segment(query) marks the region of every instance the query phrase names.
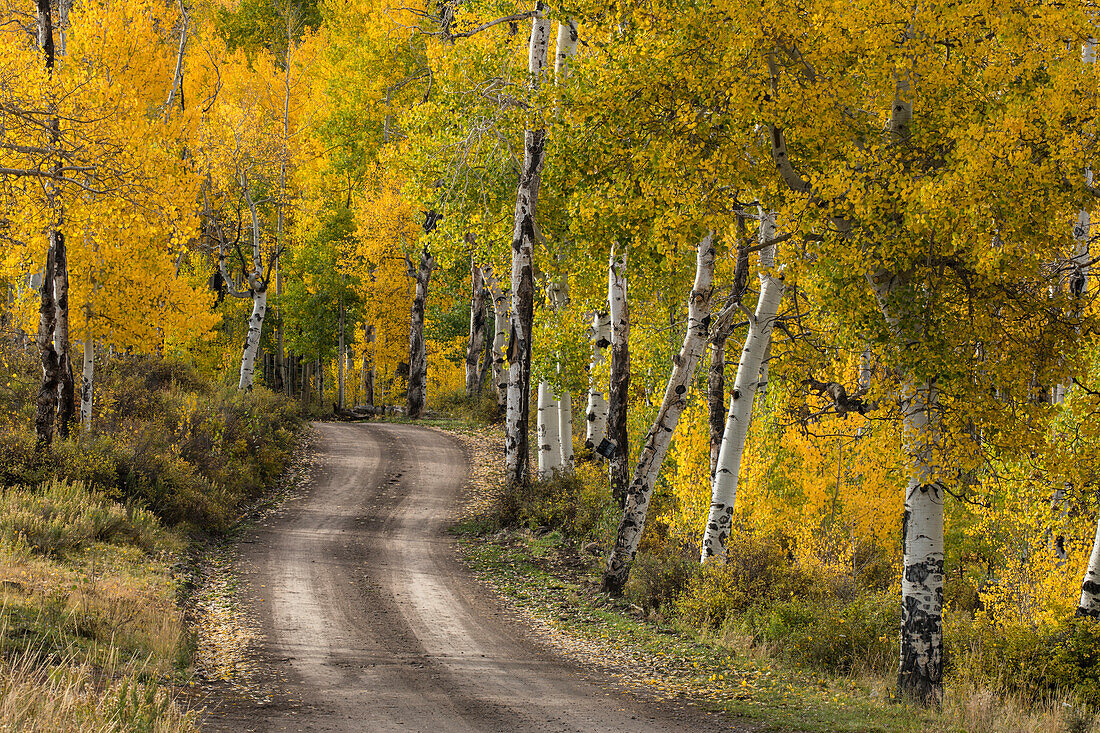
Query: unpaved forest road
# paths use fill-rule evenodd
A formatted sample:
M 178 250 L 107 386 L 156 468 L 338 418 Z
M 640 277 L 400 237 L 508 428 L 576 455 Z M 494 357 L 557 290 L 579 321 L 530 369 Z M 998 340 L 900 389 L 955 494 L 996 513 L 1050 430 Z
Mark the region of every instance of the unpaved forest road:
M 675 709 L 633 699 L 581 678 L 582 672 L 525 639 L 523 626 L 509 617 L 456 559 L 454 541 L 445 531 L 465 480 L 467 462 L 460 444 L 440 432 L 408 425 L 318 423 L 320 466 L 314 487 L 243 538 L 236 562 L 246 602 L 251 603 L 261 626 L 259 684 L 276 691 L 272 699 L 262 705 L 242 696 L 208 708 L 207 729 L 221 731 L 425 731 L 616 731 L 731 730 L 729 725 L 692 708 Z

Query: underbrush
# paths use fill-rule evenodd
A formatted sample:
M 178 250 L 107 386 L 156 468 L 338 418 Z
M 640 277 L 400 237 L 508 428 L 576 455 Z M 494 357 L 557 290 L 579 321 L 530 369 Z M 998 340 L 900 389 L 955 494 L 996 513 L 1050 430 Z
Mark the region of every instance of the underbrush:
M 56 439 L 49 448 L 36 447 L 29 414 L 38 377 L 33 359 L 27 353 L 2 352 L 10 382 L 0 392 L 0 557 L 0 730 L 172 731 L 197 729 L 197 720 L 176 702 L 170 688 L 187 677 L 193 646 L 177 602 L 182 591 L 172 570 L 192 538 L 231 527 L 243 506 L 275 481 L 289 457 L 302 424 L 296 405 L 261 387 L 248 394 L 209 381 L 184 364 L 152 358 L 117 359 L 99 371 L 93 429 L 86 434 L 75 424 L 71 440 Z
M 900 616 L 898 580 L 893 557 L 877 547 L 862 548 L 860 556 L 846 565 L 798 562 L 789 536 L 734 533 L 725 563 L 699 564 L 697 548 L 677 541 L 661 526 L 648 527 L 621 603 L 608 606 L 593 590 L 587 595 L 577 589 L 598 587 L 603 562 L 613 542 L 620 512 L 609 499 L 602 465 L 580 464 L 575 474 L 536 481 L 524 492 L 503 493 L 488 516 L 472 522 L 492 544 L 512 549 L 532 573 L 560 574 L 562 568 L 574 568 L 577 586 L 540 601 L 548 618 L 564 618 L 561 609 L 571 604 L 595 637 L 624 634 L 617 626 L 647 620 L 739 661 L 728 674 L 744 676 L 761 665 L 780 671 L 787 687 L 781 705 L 739 686 L 721 694 L 723 706 L 741 714 L 758 715 L 757 705 L 767 708 L 766 720 L 785 720 L 792 707 L 802 711 L 797 724 L 815 730 L 934 730 L 973 733 L 1076 732 L 1099 731 L 1093 711 L 1100 705 L 1100 622 L 1068 618 L 1049 628 L 1020 627 L 996 622 L 969 608 L 950 611 L 945 621 L 945 666 L 947 678 L 943 708 L 938 711 L 911 710 L 894 702 Z M 821 713 L 821 690 L 849 690 L 832 697 L 862 712 Z M 530 605 L 537 596 L 525 589 L 517 598 Z M 600 608 L 618 609 L 618 620 L 610 620 Z
M 432 399 L 431 405 L 433 409 L 446 416 L 463 422 L 475 425 L 482 425 L 500 422 L 503 417 L 503 412 L 497 403 L 491 387 L 485 386 L 480 393 L 472 398 L 467 397 L 464 389 L 443 393 Z

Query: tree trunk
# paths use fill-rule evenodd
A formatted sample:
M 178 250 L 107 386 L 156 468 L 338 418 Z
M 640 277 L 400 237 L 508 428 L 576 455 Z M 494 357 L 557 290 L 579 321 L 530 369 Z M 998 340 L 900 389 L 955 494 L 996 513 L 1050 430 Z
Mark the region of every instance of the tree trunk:
M 485 287 L 482 268 L 475 264 L 471 255 L 471 274 L 472 290 L 467 353 L 466 357 L 465 374 L 466 380 L 465 389 L 467 398 L 472 399 L 479 393 L 481 387 L 479 362 L 484 345 L 486 334 L 486 297 L 487 291 Z
M 904 428 L 906 449 L 910 462 L 910 476 L 907 488 L 902 532 L 903 550 L 901 653 L 898 680 L 898 697 L 914 699 L 924 704 L 938 704 L 942 697 L 942 605 L 944 550 L 942 486 L 937 479 L 935 466 L 939 417 L 935 387 L 929 383 L 908 390 Z
M 507 399 L 507 377 L 505 348 L 507 341 L 507 333 L 509 320 L 508 301 L 507 295 L 500 289 L 498 281 L 491 271 L 487 268 L 486 279 L 493 301 L 494 321 L 494 335 L 491 347 L 491 362 L 492 384 L 499 408 L 505 408 Z
M 544 156 L 546 134 L 544 129 L 535 130 L 527 129 L 524 136 L 524 161 L 518 184 L 514 220 L 511 281 L 512 291 L 511 337 L 508 347 L 509 362 L 505 430 L 505 484 L 511 488 L 527 485 L 529 456 L 528 433 L 533 312 L 533 246 L 535 235 L 535 217 Z M 551 22 L 543 16 L 544 5 L 539 1 L 536 15 L 532 20 L 528 58 L 532 89 L 537 89 L 547 62 Z
M 1100 519 L 1098 524 L 1093 545 L 1081 589 L 1081 594 L 1076 611 L 1076 616 L 1083 617 L 1100 618 Z
M 57 407 L 57 394 L 60 381 L 58 356 L 53 343 L 56 319 L 54 296 L 55 249 L 54 243 L 59 233 L 55 231 L 49 233 L 49 243 L 40 292 L 39 322 L 36 343 L 39 352 L 42 372 L 42 378 L 37 396 L 35 418 L 36 440 L 39 447 L 48 446 L 52 443 L 54 433 Z
M 83 360 L 81 398 L 81 420 L 83 431 L 87 434 L 91 433 L 94 387 L 94 342 L 89 331 L 83 343 Z
M 610 369 L 608 410 L 606 437 L 612 444 L 612 453 L 609 460 L 609 481 L 612 496 L 621 509 L 625 504 L 627 487 L 629 482 L 629 444 L 627 430 L 627 413 L 630 378 L 629 339 L 630 324 L 626 274 L 627 268 L 628 249 L 624 247 L 616 258 L 616 246 L 613 242 L 609 259 L 609 273 L 608 296 L 611 332 L 610 345 Z
M 712 500 L 702 542 L 701 558 L 703 562 L 711 558 L 724 559 L 732 524 L 740 466 L 763 361 L 768 350 L 784 287 L 782 279 L 773 276 L 770 271 L 774 266 L 776 246 L 772 245 L 760 252 L 760 292 L 755 313 L 751 319 L 739 363 L 712 478 Z M 766 214 L 761 217 L 759 240 L 762 244 L 775 238 L 774 215 Z
M 407 397 L 407 417 L 414 419 L 421 417 L 426 407 L 427 360 L 424 333 L 424 325 L 426 302 L 432 270 L 435 265 L 435 260 L 426 248 L 422 250 L 416 275 L 415 295 L 411 311 L 410 339 L 409 344 L 409 371 Z
M 596 377 L 599 366 L 606 360 L 606 351 L 611 339 L 611 322 L 609 312 L 600 310 L 594 314 L 592 328 L 593 353 L 589 369 L 590 376 L 589 381 L 590 385 L 586 415 L 586 447 L 591 450 L 595 449 L 605 437 L 608 419 L 608 403 Z
M 564 390 L 559 401 L 559 411 L 558 428 L 560 444 L 562 471 L 571 472 L 574 467 L 573 434 L 572 423 L 572 408 L 571 395 L 568 390 Z
M 338 387 L 337 404 L 339 410 L 343 410 L 346 405 L 346 395 L 345 391 L 346 383 L 346 373 L 345 373 L 347 357 L 347 352 L 345 344 L 345 308 L 341 302 L 339 316 L 338 357 Z
M 725 428 L 725 394 L 724 377 L 726 344 L 729 332 L 713 335 L 710 341 L 710 357 L 707 390 L 709 436 L 709 475 L 713 485 Z
M 69 436 L 69 429 L 75 417 L 75 387 L 70 345 L 69 314 L 69 281 L 67 263 L 67 247 L 64 235 L 59 230 L 55 239 L 54 295 L 56 311 L 56 318 L 54 330 L 54 345 L 58 360 L 59 380 L 57 396 L 57 426 L 59 437 L 66 440 Z
M 373 355 L 373 345 L 375 338 L 375 331 L 373 325 L 367 325 L 365 333 L 365 339 L 366 343 L 362 359 L 362 384 L 364 396 L 364 404 L 368 406 L 374 406 L 375 378 L 375 371 Z
M 252 293 L 253 308 L 249 319 L 242 357 L 240 372 L 239 389 L 247 391 L 253 389 L 255 360 L 259 347 L 267 300 L 267 289 L 263 288 Z
M 559 22 L 556 43 L 555 66 L 555 78 L 560 85 L 567 77 L 569 72 L 568 66 L 569 59 L 575 55 L 579 38 L 577 24 L 572 18 L 564 22 Z
M 706 345 L 709 326 L 715 256 L 712 232 L 698 244 L 696 277 L 688 301 L 688 325 L 680 351 L 674 359 L 669 381 L 656 419 L 647 436 L 629 488 L 625 506 L 614 546 L 607 561 L 603 582 L 603 590 L 613 595 L 621 595 L 640 541 L 652 492 L 672 436 L 684 407 L 699 357 Z
M 300 387 L 300 396 L 302 408 L 308 410 L 312 394 L 311 392 L 310 375 L 311 363 L 306 359 L 299 357 L 301 378 Z
M 546 381 L 540 381 L 538 394 L 537 413 L 538 459 L 538 469 L 540 478 L 548 478 L 561 471 L 561 443 L 559 437 L 559 405 Z

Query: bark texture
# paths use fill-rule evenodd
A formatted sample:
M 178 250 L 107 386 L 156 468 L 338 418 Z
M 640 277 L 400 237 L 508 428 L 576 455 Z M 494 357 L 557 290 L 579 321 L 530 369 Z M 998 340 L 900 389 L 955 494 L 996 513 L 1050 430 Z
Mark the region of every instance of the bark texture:
M 512 268 L 511 272 L 512 302 L 505 429 L 505 483 L 511 487 L 522 487 L 528 483 L 529 457 L 528 433 L 533 312 L 533 245 L 535 237 L 535 217 L 544 158 L 546 131 L 527 129 L 524 135 L 524 160 L 517 187 L 512 247 Z M 551 22 L 543 16 L 544 5 L 540 2 L 533 18 L 528 53 L 529 70 L 532 89 L 537 89 L 547 63 Z
M 611 342 L 611 319 L 608 311 L 599 311 L 594 314 L 592 326 L 593 351 L 589 369 L 589 387 L 586 415 L 586 447 L 592 451 L 605 438 L 608 418 L 608 402 L 597 378 L 598 369 L 605 362 L 607 349 Z
M 94 344 L 89 335 L 83 343 L 82 383 L 81 388 L 81 422 L 84 432 L 90 432 L 92 424 L 93 396 L 94 392 Z
M 559 404 L 550 387 L 545 381 L 540 381 L 538 389 L 537 416 L 538 458 L 538 470 L 540 478 L 548 478 L 561 471 L 562 467 L 561 456 L 561 443 L 559 435 Z
M 492 297 L 494 320 L 494 332 L 490 350 L 491 380 L 498 407 L 505 408 L 507 397 L 507 374 L 505 349 L 507 342 L 509 317 L 508 300 L 507 293 L 501 290 L 498 280 L 490 268 L 486 268 L 485 280 Z
M 568 390 L 564 390 L 561 395 L 559 401 L 558 429 L 560 444 L 562 470 L 568 472 L 573 470 L 574 465 L 572 414 L 572 406 L 571 395 Z
M 943 488 L 934 476 L 935 428 L 939 418 L 934 385 L 922 384 L 910 391 L 904 423 L 907 451 L 911 462 L 903 523 L 903 553 L 901 651 L 898 684 L 899 696 L 915 699 L 925 704 L 938 704 L 942 698 L 942 611 L 944 547 L 943 542 Z
M 1100 618 L 1100 520 L 1098 521 L 1096 533 L 1082 585 L 1080 599 L 1076 611 L 1076 615 L 1094 618 Z
M 943 528 L 943 487 L 938 480 L 935 457 L 937 451 L 940 416 L 934 384 L 919 381 L 901 371 L 904 412 L 904 448 L 909 464 L 909 477 L 906 490 L 903 536 L 902 614 L 900 641 L 900 660 L 897 687 L 898 698 L 914 700 L 924 705 L 937 705 L 942 699 L 942 621 L 944 545 Z M 894 336 L 895 346 L 902 350 L 915 336 L 903 332 L 895 307 L 896 293 L 905 286 L 906 277 L 881 268 L 868 276 L 878 306 Z
M 410 316 L 409 371 L 406 406 L 407 416 L 414 419 L 422 416 L 426 407 L 427 360 L 424 327 L 425 312 L 431 274 L 435 264 L 434 258 L 425 247 L 421 253 L 418 266 L 415 272 L 415 293 Z
M 625 506 L 626 492 L 629 481 L 629 450 L 627 428 L 627 410 L 630 379 L 629 336 L 630 327 L 628 295 L 627 268 L 628 250 L 624 246 L 619 252 L 613 243 L 609 261 L 609 284 L 608 297 L 611 329 L 609 395 L 606 437 L 613 445 L 613 451 L 609 461 L 609 477 L 611 494 L 620 507 Z
M 54 329 L 54 347 L 58 361 L 57 414 L 57 427 L 59 436 L 63 439 L 69 438 L 69 429 L 75 417 L 75 390 L 70 343 L 69 314 L 69 285 L 66 238 L 59 230 L 54 238 L 55 256 L 54 283 L 53 282 L 56 317 Z
M 772 272 L 775 262 L 775 244 L 760 251 L 760 294 L 755 312 L 750 319 L 748 332 L 742 349 L 712 480 L 712 500 L 702 541 L 701 558 L 703 562 L 711 558 L 724 559 L 732 526 L 740 466 L 762 365 L 769 346 L 784 287 L 783 280 Z M 759 234 L 761 244 L 775 239 L 774 215 L 762 213 Z
M 613 595 L 621 595 L 643 531 L 652 491 L 676 426 L 685 406 L 697 362 L 706 344 L 709 327 L 715 253 L 712 232 L 698 246 L 696 276 L 688 301 L 688 324 L 682 347 L 676 356 L 662 402 L 655 421 L 648 433 L 630 484 L 615 543 L 607 561 L 603 582 L 603 590 Z
M 54 242 L 59 233 L 51 231 L 44 272 L 40 288 L 39 320 L 36 343 L 39 353 L 42 372 L 42 377 L 36 401 L 35 423 L 36 441 L 39 446 L 49 446 L 54 436 L 57 406 L 57 392 L 60 380 L 58 355 L 54 347 L 53 339 L 56 320 L 56 311 L 54 299 L 53 276 L 55 269 L 55 251 Z
M 240 370 L 239 390 L 251 390 L 254 383 L 255 360 L 259 349 L 263 323 L 267 308 L 267 289 L 263 288 L 252 293 L 253 308 L 249 317 Z

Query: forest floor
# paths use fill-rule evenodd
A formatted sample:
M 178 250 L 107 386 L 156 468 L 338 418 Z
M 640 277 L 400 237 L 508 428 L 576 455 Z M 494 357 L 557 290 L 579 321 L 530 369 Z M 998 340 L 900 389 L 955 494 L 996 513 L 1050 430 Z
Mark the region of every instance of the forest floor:
M 499 515 L 503 483 L 499 427 L 451 431 L 472 457 L 470 480 L 459 523 L 450 530 L 459 537 L 463 562 L 495 593 L 510 615 L 522 621 L 541 643 L 632 697 L 717 712 L 745 727 L 821 733 L 1095 733 L 1100 727 L 1059 699 L 1036 702 L 997 695 L 980 681 L 953 680 L 942 710 L 931 710 L 894 701 L 892 675 L 864 672 L 829 672 L 792 663 L 747 634 L 702 632 L 599 592 L 603 558 L 597 542 L 583 543 L 556 530 L 502 527 Z
M 688 696 L 665 694 L 659 686 L 638 684 L 651 665 L 650 658 L 631 659 L 628 652 L 594 666 L 588 654 L 571 653 L 568 642 L 503 596 L 481 571 L 471 571 L 459 558 L 461 540 L 451 528 L 461 519 L 456 506 L 471 512 L 485 493 L 477 488 L 487 479 L 481 455 L 490 444 L 482 438 L 393 423 L 317 423 L 316 450 L 309 476 L 300 479 L 278 508 L 258 516 L 222 554 L 212 559 L 205 587 L 214 589 L 197 651 L 208 670 L 198 701 L 206 706 L 204 727 L 210 730 L 409 731 L 753 731 L 765 726 L 706 709 Z
M 646 617 L 641 608 L 599 592 L 599 549 L 578 547 L 556 531 L 495 528 L 486 518 L 491 516 L 502 486 L 501 459 L 494 449 L 501 441 L 483 430 L 453 432 L 472 456 L 470 490 L 461 509 L 462 521 L 452 529 L 460 538 L 463 561 L 540 640 L 576 664 L 597 673 L 615 687 L 636 697 L 724 713 L 729 720 L 752 721 L 765 730 L 799 730 L 839 733 L 843 731 L 924 731 L 931 722 L 918 712 L 890 702 L 881 682 L 822 674 L 783 665 L 754 650 L 719 643 L 682 628 Z

